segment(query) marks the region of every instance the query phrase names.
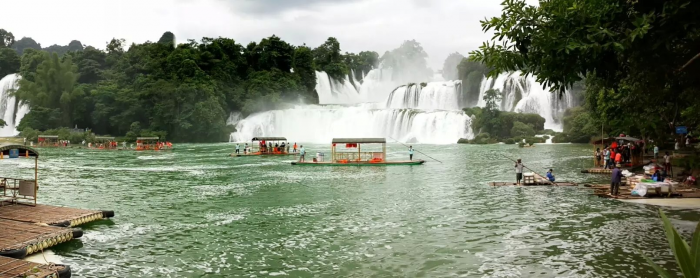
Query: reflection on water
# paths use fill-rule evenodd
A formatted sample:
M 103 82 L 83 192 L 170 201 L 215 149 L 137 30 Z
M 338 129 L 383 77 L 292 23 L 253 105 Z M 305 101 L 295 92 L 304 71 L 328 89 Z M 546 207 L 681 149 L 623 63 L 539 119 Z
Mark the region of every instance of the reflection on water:
M 652 277 L 654 271 L 644 263 L 637 250 L 641 250 L 668 268 L 675 269 L 654 207 L 596 198 L 587 189 L 546 187 L 532 188 L 487 186 L 488 181 L 514 181 L 513 163 L 506 158 L 522 158 L 526 166 L 542 173 L 553 167 L 558 179 L 578 182 L 605 181 L 604 177 L 581 174 L 579 169 L 590 166 L 589 145 L 539 145 L 533 149 L 504 145 L 475 146 L 463 145 L 413 145 L 416 149 L 444 162 L 434 162 L 416 152 L 417 158 L 430 161 L 423 166 L 367 167 L 298 167 L 289 165 L 292 157 L 252 157 L 230 158 L 231 144 L 207 145 L 179 145 L 173 152 L 151 153 L 57 149 L 42 150 L 40 162 L 40 203 L 115 210 L 117 217 L 110 222 L 100 222 L 87 227 L 83 238 L 52 249 L 62 262 L 71 265 L 77 277 L 145 277 L 236 276 L 257 277 L 283 275 L 300 277 Z M 690 209 L 668 211 L 685 236 L 689 235 L 700 214 Z M 0 176 L 25 172 L 31 165 L 14 161 L 3 161 Z M 404 146 L 389 144 L 387 152 L 400 159 L 408 154 Z M 328 145 L 305 145 L 310 153 L 327 150 Z

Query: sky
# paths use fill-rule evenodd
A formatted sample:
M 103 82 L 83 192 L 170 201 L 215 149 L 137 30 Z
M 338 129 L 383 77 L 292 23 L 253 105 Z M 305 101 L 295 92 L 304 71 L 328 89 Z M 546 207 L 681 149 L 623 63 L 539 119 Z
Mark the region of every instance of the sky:
M 502 0 L 117 0 L 22 0 L 20 1 L 3 1 L 0 28 L 12 32 L 16 39 L 30 36 L 44 47 L 54 44 L 65 45 L 75 38 L 86 45 L 103 48 L 111 38 L 123 38 L 129 43 L 134 42 L 157 41 L 165 30 L 173 32 L 178 42 L 205 37 L 224 37 L 231 38 L 244 45 L 252 41 L 259 41 L 274 34 L 294 45 L 316 47 L 332 36 L 339 40 L 343 52 L 377 51 L 380 55 L 399 46 L 403 41 L 414 39 L 421 43 L 428 55 L 429 66 L 435 70 L 441 69 L 445 58 L 451 53 L 458 52 L 466 56 L 469 51 L 476 49 L 491 36 L 482 32 L 479 20 L 500 15 Z

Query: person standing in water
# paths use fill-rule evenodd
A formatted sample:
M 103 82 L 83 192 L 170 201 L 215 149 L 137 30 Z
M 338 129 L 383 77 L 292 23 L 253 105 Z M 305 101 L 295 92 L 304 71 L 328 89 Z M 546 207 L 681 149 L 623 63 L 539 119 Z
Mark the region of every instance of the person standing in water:
M 522 180 L 522 173 L 524 166 L 521 161 L 521 159 L 518 159 L 515 165 L 516 175 L 516 184 L 519 186 Z
M 414 152 L 414 148 L 413 150 L 412 146 L 409 146 L 409 160 L 412 161 L 412 159 Z
M 304 148 L 302 144 L 300 147 L 300 157 L 299 162 L 305 162 L 305 153 L 306 153 Z

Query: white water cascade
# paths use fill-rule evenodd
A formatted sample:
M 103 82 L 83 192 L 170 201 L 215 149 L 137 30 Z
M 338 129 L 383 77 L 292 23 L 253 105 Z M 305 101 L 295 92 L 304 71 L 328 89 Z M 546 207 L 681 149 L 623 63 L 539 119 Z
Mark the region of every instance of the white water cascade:
M 18 88 L 18 82 L 21 77 L 17 74 L 11 74 L 0 79 L 0 115 L 7 125 L 0 129 L 0 137 L 4 137 L 15 136 L 19 134 L 16 127 L 29 110 L 28 106 L 23 104 L 10 94 Z
M 471 127 L 471 118 L 458 108 L 458 100 L 461 82 L 431 82 L 423 89 L 421 85 L 413 86 L 404 86 L 395 90 L 399 84 L 392 80 L 392 70 L 374 69 L 367 73 L 362 82 L 354 79 L 354 74 L 347 76 L 343 82 L 336 81 L 323 72 L 316 72 L 317 82 L 316 89 L 321 105 L 301 105 L 288 109 L 268 111 L 251 115 L 236 124 L 236 132 L 232 133 L 230 140 L 234 142 L 248 141 L 256 136 L 284 136 L 294 142 L 329 143 L 333 138 L 344 137 L 383 137 L 412 143 L 452 144 L 461 138 L 473 138 Z
M 524 113 L 532 113 L 541 115 L 545 120 L 545 129 L 550 129 L 561 132 L 562 128 L 561 118 L 565 110 L 576 105 L 574 98 L 571 93 L 565 93 L 560 99 L 556 94 L 549 91 L 549 88 L 541 86 L 532 75 L 526 77 L 521 75 L 518 71 L 498 75 L 496 78 L 486 78 L 482 80 L 480 90 L 477 106 L 484 107 L 486 102 L 483 99 L 485 92 L 490 89 L 498 89 L 501 93 L 501 102 L 499 108 L 503 111 L 510 111 Z

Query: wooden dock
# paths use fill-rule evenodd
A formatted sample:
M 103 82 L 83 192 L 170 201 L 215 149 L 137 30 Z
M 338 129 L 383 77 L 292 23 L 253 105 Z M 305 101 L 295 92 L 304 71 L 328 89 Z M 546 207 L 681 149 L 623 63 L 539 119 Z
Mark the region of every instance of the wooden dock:
M 5 256 L 15 258 L 23 258 L 31 254 L 81 236 L 83 231 L 75 229 L 27 223 L 15 221 L 0 219 L 0 256 Z
M 36 277 L 37 278 L 66 278 L 71 276 L 71 272 L 70 267 L 63 265 L 51 265 L 51 266 L 27 261 L 0 256 L 0 278 Z
M 36 204 L 36 206 L 16 205 L 5 204 L 0 204 L 0 219 L 12 220 L 31 223 L 39 223 L 56 226 L 67 227 L 73 227 L 114 216 L 113 211 L 104 211 L 90 210 L 53 206 Z

